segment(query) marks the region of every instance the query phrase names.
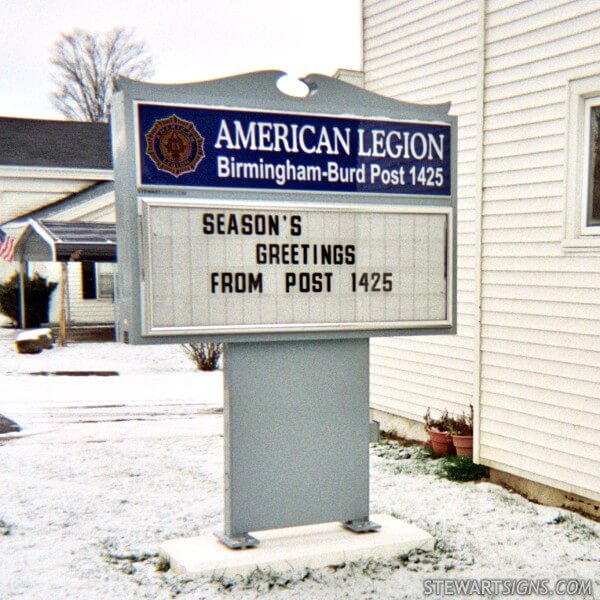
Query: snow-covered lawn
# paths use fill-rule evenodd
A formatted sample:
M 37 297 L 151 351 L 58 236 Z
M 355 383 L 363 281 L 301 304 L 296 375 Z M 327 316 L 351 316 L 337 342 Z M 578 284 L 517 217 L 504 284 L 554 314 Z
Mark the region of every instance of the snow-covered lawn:
M 456 484 L 433 475 L 435 464 L 416 449 L 384 444 L 372 447 L 372 511 L 396 515 L 433 533 L 437 549 L 381 562 L 365 561 L 310 572 L 258 573 L 242 580 L 190 580 L 158 569 L 157 549 L 162 540 L 220 530 L 222 521 L 222 379 L 220 373 L 199 373 L 178 346 L 131 347 L 110 343 L 80 343 L 30 356 L 18 356 L 12 347 L 13 332 L 0 330 L 0 413 L 18 422 L 24 429 L 17 437 L 0 436 L 0 598 L 114 600 L 133 598 L 253 598 L 267 593 L 274 598 L 328 599 L 333 598 L 424 598 L 423 580 L 444 578 L 547 579 L 551 588 L 558 579 L 575 578 L 593 581 L 596 598 L 600 598 L 600 524 L 564 510 L 539 506 L 490 483 Z M 71 370 L 118 371 L 120 375 L 79 377 L 27 374 Z

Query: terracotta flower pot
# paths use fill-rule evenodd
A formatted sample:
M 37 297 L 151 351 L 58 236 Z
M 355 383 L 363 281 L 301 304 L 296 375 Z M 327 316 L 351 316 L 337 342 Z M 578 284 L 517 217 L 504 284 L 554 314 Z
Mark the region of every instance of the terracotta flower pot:
M 452 438 L 449 432 L 440 432 L 435 430 L 427 429 L 433 450 L 438 456 L 445 456 L 454 454 L 454 448 Z
M 453 435 L 452 440 L 458 456 L 462 456 L 473 457 L 473 436 L 459 436 Z

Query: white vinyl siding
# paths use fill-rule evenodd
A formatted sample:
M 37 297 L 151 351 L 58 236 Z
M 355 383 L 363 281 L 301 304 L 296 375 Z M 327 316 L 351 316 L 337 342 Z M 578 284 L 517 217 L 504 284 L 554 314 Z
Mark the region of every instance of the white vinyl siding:
M 76 169 L 67 170 L 27 167 L 20 167 L 0 166 L 0 224 L 4 223 L 57 201 L 63 199 L 71 194 L 84 190 L 98 181 L 112 178 L 112 173 L 107 171 Z
M 93 299 L 83 299 L 81 265 L 79 262 L 70 262 L 68 266 L 69 311 L 70 323 L 74 325 L 78 324 L 95 323 L 114 323 L 114 304 L 111 298 Z
M 114 323 L 115 313 L 113 298 L 83 299 L 81 268 L 81 263 L 77 262 L 68 263 L 68 288 L 69 292 L 68 309 L 69 320 L 71 325 L 86 324 L 109 324 Z M 58 212 L 52 216 L 52 220 L 63 221 L 79 221 L 115 223 L 115 207 L 114 192 L 111 191 L 77 206 Z M 60 285 L 55 292 L 52 306 L 54 310 L 51 315 L 53 321 L 58 322 Z
M 459 334 L 456 338 L 375 339 L 372 343 L 372 406 L 421 421 L 425 406 L 454 410 L 472 398 L 480 403 L 479 460 L 492 467 L 600 501 L 600 251 L 592 246 L 575 254 L 563 250 L 567 205 L 565 171 L 569 81 L 600 76 L 600 5 L 588 0 L 482 0 L 478 2 L 389 0 L 378 2 L 365 1 L 365 87 L 403 100 L 422 102 L 451 100 L 453 113 L 459 115 L 459 191 L 458 278 Z M 478 191 L 475 161 L 478 131 L 474 54 L 479 42 L 484 48 L 483 108 L 482 189 Z M 474 253 L 481 241 L 481 315 L 480 340 L 470 338 L 477 333 L 477 258 Z M 480 232 L 474 215 L 479 192 L 482 196 Z M 418 70 L 405 67 L 404 54 L 415 59 Z M 480 349 L 479 372 L 475 352 Z
M 115 211 L 115 201 L 114 192 L 111 191 L 70 208 L 57 212 L 52 218 L 52 220 L 115 223 L 116 218 Z
M 90 182 L 78 180 L 53 180 L 55 181 L 15 178 L 2 178 L 0 182 L 0 197 L 1 203 L 0 222 L 5 222 L 46 205 L 58 199 L 79 191 L 88 186 Z
M 77 262 L 68 263 L 68 286 L 69 292 L 68 313 L 71 324 L 114 323 L 114 303 L 111 297 L 91 300 L 83 300 L 81 280 L 81 264 Z M 81 204 L 56 212 L 50 219 L 61 221 L 81 221 L 115 223 L 115 206 L 114 193 L 112 191 Z M 28 197 L 29 191 L 40 186 L 46 190 L 52 190 L 52 194 L 62 194 L 65 189 L 71 190 L 71 185 L 78 189 L 88 187 L 94 183 L 88 180 L 77 180 L 73 181 L 44 179 L 41 174 L 38 180 L 29 169 L 31 180 L 18 179 L 24 195 Z M 60 315 L 60 263 L 40 263 L 30 262 L 29 267 L 29 274 L 37 272 L 51 280 L 59 283 L 51 298 L 49 317 L 51 322 L 57 323 Z M 8 263 L 0 260 L 0 281 L 6 281 L 18 268 L 18 262 Z M 0 178 L 0 186 L 11 187 L 10 180 Z M 27 212 L 28 203 L 21 204 L 26 208 L 15 214 Z M 41 208 L 36 203 L 33 208 Z
M 513 4 L 497 1 L 487 3 L 484 132 L 484 180 L 482 230 L 482 317 L 480 460 L 497 468 L 595 499 L 600 499 L 600 276 L 599 256 L 564 255 L 561 248 L 565 206 L 565 146 L 568 80 L 600 72 L 600 8 L 595 2 L 578 1 L 526 2 Z
M 0 167 L 0 224 L 46 206 L 87 188 L 104 179 L 112 179 L 112 173 L 95 170 L 69 170 L 21 167 Z M 83 300 L 81 293 L 80 263 L 70 263 L 69 268 L 69 284 L 70 296 L 69 300 L 70 318 L 72 323 L 109 323 L 114 321 L 114 305 L 111 299 L 93 300 Z M 65 210 L 52 216 L 54 220 L 76 220 L 114 222 L 114 193 L 111 192 L 77 207 Z M 60 282 L 60 268 L 58 264 L 46 263 L 30 263 L 29 272 L 33 274 L 37 271 L 55 281 Z M 60 312 L 60 284 L 52 295 L 49 316 L 50 322 L 58 322 Z M 0 266 L 0 281 L 7 280 L 18 267 L 17 263 L 5 263 Z
M 18 269 L 18 263 L 12 262 L 8 262 L 0 259 L 0 282 L 4 282 L 10 278 Z
M 477 9 L 475 0 L 435 2 L 410 0 L 403 2 L 366 2 L 364 7 L 365 63 L 365 85 L 368 90 L 406 101 L 433 104 L 452 101 L 451 114 L 458 115 L 458 203 L 460 207 L 458 218 L 457 308 L 458 336 L 430 336 L 406 338 L 375 338 L 371 340 L 371 405 L 375 408 L 412 419 L 421 420 L 428 406 L 460 412 L 472 401 L 474 360 L 473 345 L 475 305 L 475 245 L 476 145 Z
M 59 263 L 47 262 L 28 262 L 28 275 L 32 276 L 37 273 L 41 276 L 47 279 L 48 282 L 54 282 L 58 284 L 50 297 L 49 312 L 48 316 L 49 322 L 54 323 L 58 322 L 60 313 L 60 289 L 61 269 Z M 18 269 L 18 263 L 13 263 L 13 272 Z
M 105 323 L 110 324 L 114 322 L 114 304 L 111 298 L 105 298 L 94 300 L 84 300 L 82 292 L 81 262 L 70 262 L 67 269 L 68 277 L 68 290 L 69 296 L 67 306 L 69 324 L 76 325 L 90 323 Z M 60 263 L 46 263 L 30 262 L 28 268 L 30 275 L 38 273 L 47 279 L 59 283 L 51 297 L 49 318 L 52 323 L 58 323 L 60 316 L 60 301 L 61 293 L 60 289 L 61 273 Z

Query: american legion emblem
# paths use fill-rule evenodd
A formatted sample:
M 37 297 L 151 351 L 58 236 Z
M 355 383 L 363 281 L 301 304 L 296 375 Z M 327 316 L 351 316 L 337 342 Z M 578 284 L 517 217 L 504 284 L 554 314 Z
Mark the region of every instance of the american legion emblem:
M 146 144 L 146 153 L 158 169 L 170 173 L 176 177 L 189 172 L 194 172 L 204 156 L 204 138 L 198 131 L 193 122 L 184 120 L 174 114 L 167 118 L 156 120 L 150 130 L 145 134 Z

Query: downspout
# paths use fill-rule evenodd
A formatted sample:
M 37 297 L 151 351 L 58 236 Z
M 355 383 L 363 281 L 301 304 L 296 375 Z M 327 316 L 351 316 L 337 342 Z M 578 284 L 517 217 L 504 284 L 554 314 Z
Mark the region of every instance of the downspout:
M 481 415 L 481 372 L 482 352 L 481 347 L 482 311 L 482 219 L 484 190 L 483 185 L 483 173 L 484 161 L 483 157 L 484 137 L 485 78 L 486 26 L 486 0 L 477 0 L 478 17 L 477 22 L 477 66 L 476 89 L 477 96 L 476 107 L 476 118 L 477 128 L 476 139 L 475 178 L 476 199 L 475 206 L 475 259 L 474 263 L 475 289 L 474 342 L 474 363 L 472 403 L 474 410 L 474 428 L 473 459 L 475 463 L 480 463 Z
M 361 58 L 360 70 L 363 74 L 363 88 L 366 89 L 365 55 L 365 40 L 364 36 L 365 26 L 364 3 L 365 0 L 361 0 L 358 10 L 359 10 L 359 25 L 360 29 L 361 51 Z

